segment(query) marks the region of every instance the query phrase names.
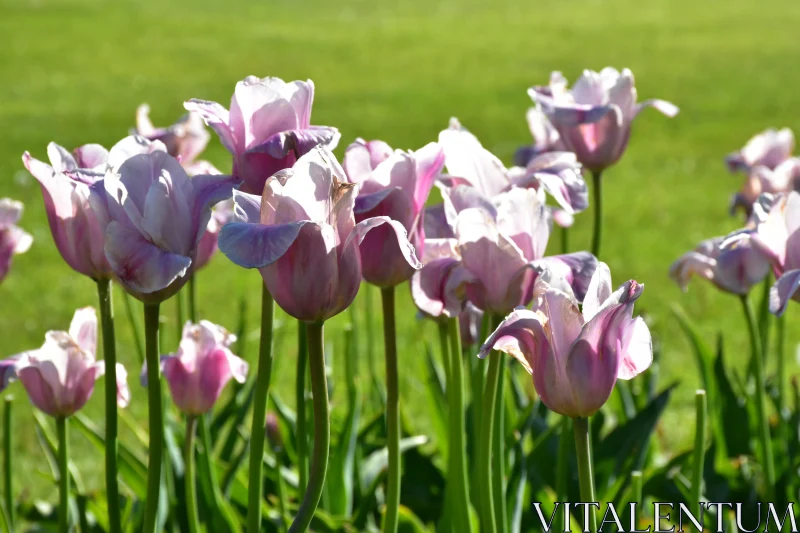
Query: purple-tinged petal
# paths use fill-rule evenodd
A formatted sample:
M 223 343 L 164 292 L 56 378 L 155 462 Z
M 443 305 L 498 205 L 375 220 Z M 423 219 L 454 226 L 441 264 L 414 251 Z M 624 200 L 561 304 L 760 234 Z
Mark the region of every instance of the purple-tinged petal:
M 11 356 L 4 359 L 0 360 L 0 392 L 2 392 L 9 384 L 17 379 L 16 369 L 21 355 L 14 355 L 16 356 Z
M 424 211 L 423 223 L 424 232 L 427 239 L 450 239 L 456 237 L 453 229 L 449 224 L 445 212 L 445 206 L 443 203 L 432 206 L 427 206 Z
M 232 198 L 234 203 L 233 220 L 239 222 L 257 224 L 261 222 L 261 196 L 254 195 L 242 192 L 238 190 L 233 190 Z
M 618 372 L 618 379 L 628 380 L 640 374 L 651 366 L 653 360 L 652 341 L 649 329 L 644 321 L 641 317 L 638 317 L 626 325 L 622 343 L 621 342 L 624 351 L 621 357 Z
M 225 225 L 220 232 L 218 243 L 220 250 L 234 263 L 245 268 L 263 268 L 275 262 L 283 256 L 296 240 L 302 228 L 308 221 L 297 222 L 279 225 L 268 225 L 241 223 L 236 222 Z
M 349 180 L 354 183 L 361 183 L 369 178 L 373 170 L 382 162 L 390 157 L 393 153 L 392 148 L 385 142 L 378 140 L 368 141 L 358 138 L 355 142 L 351 143 L 346 150 L 342 165 Z
M 80 348 L 93 356 L 96 352 L 97 338 L 97 316 L 94 308 L 90 307 L 87 307 L 76 310 L 69 328 L 69 335 L 76 341 Z
M 276 159 L 283 159 L 293 152 L 298 158 L 317 146 L 324 146 L 332 150 L 331 143 L 339 136 L 337 128 L 323 126 L 295 130 L 281 131 L 271 136 L 262 143 L 247 150 L 248 153 L 264 153 Z
M 107 161 L 108 168 L 117 173 L 121 166 L 129 159 L 138 155 L 145 155 L 157 152 L 161 152 L 166 153 L 166 146 L 159 141 L 151 141 L 143 137 L 136 135 L 132 135 L 123 139 L 114 145 L 109 151 Z
M 532 189 L 515 188 L 495 197 L 497 212 L 496 222 L 498 231 L 513 240 L 523 253 L 524 258 L 528 261 L 537 260 L 544 256 L 550 232 L 546 209 L 542 194 Z
M 676 116 L 679 112 L 679 108 L 673 104 L 667 101 L 658 99 L 649 99 L 636 104 L 633 117 L 635 118 L 642 110 L 648 107 L 652 107 L 666 116 L 672 118 Z
M 543 258 L 532 263 L 535 268 L 549 271 L 554 275 L 565 279 L 570 286 L 576 298 L 579 302 L 583 301 L 598 264 L 597 258 L 587 251 L 579 252 L 548 257 Z
M 96 144 L 86 144 L 75 149 L 73 152 L 78 168 L 105 170 L 109 156 L 109 152 L 102 145 Z
M 445 164 L 449 174 L 466 180 L 474 187 L 483 194 L 490 197 L 504 190 L 508 185 L 508 180 L 506 176 L 506 169 L 500 160 L 483 147 L 476 137 L 460 125 L 457 119 L 451 118 L 449 128 L 439 133 L 439 143 L 445 155 Z
M 589 321 L 596 315 L 602 304 L 606 302 L 613 292 L 610 270 L 605 262 L 599 262 L 589 283 L 583 302 L 582 312 L 585 321 Z
M 416 180 L 413 192 L 414 208 L 416 212 L 420 212 L 426 202 L 433 184 L 441 173 L 445 159 L 444 151 L 440 145 L 436 143 L 431 143 L 412 153 L 416 166 L 415 172 L 416 176 Z
M 795 270 L 791 270 L 783 274 L 776 282 L 770 290 L 770 299 L 769 304 L 770 312 L 778 316 L 783 315 L 790 300 L 793 299 L 800 285 L 800 269 Z
M 219 104 L 214 102 L 197 99 L 192 99 L 184 103 L 185 109 L 191 112 L 195 112 L 199 114 L 207 125 L 215 131 L 223 145 L 232 154 L 236 154 L 240 151 L 238 145 L 237 139 L 229 125 L 230 121 L 229 111 Z

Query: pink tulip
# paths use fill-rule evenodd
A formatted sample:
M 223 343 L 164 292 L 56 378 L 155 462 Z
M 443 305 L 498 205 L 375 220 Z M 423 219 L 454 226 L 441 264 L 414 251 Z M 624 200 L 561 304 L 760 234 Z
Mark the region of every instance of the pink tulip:
M 221 202 L 212 210 L 212 214 L 207 226 L 198 244 L 194 272 L 198 271 L 206 265 L 218 250 L 218 239 L 219 233 L 223 226 L 233 219 L 233 199 L 229 198 Z
M 23 212 L 23 203 L 3 197 L 0 201 L 0 283 L 6 277 L 10 269 L 13 255 L 20 254 L 26 252 L 31 246 L 33 239 L 31 235 L 16 226 Z
M 422 269 L 415 272 L 411 279 L 411 291 L 413 300 L 421 312 L 433 318 L 444 317 L 452 318 L 458 316 L 463 312 L 467 299 L 466 287 L 468 282 L 473 282 L 477 279 L 462 265 L 456 239 L 427 239 Z
M 578 161 L 592 172 L 599 173 L 619 160 L 628 144 L 632 123 L 642 109 L 652 107 L 672 118 L 680 111 L 672 104 L 662 100 L 648 100 L 637 104 L 637 93 L 632 72 L 625 68 L 621 73 L 614 68 L 606 67 L 599 73 L 586 69 L 571 89 L 567 89 L 567 81 L 560 72 L 552 72 L 549 86 L 532 87 L 528 93 L 554 126 L 566 148 L 576 154 Z
M 145 302 L 160 302 L 176 293 L 188 279 L 196 267 L 197 247 L 211 216 L 211 206 L 231 195 L 233 181 L 229 176 L 211 175 L 196 176 L 190 179 L 176 160 L 161 150 L 146 154 L 135 155 L 124 162 L 116 172 L 109 171 L 103 181 L 109 221 L 106 232 L 105 253 L 111 267 L 122 286 L 132 295 Z
M 207 321 L 202 321 L 198 324 L 186 323 L 178 351 L 161 358 L 161 367 L 176 406 L 184 413 L 192 416 L 201 415 L 211 410 L 231 377 L 241 384 L 246 380 L 248 366 L 246 362 L 232 353 L 228 347 L 236 341 L 236 337 L 220 326 Z M 142 373 L 143 385 L 147 385 L 145 369 Z
M 386 224 L 392 227 L 403 258 L 414 268 L 421 267 L 402 223 L 383 216 L 366 219 L 356 224 L 353 211 L 359 188 L 358 184 L 348 183 L 343 170 L 329 150 L 318 146 L 299 159 L 292 169 L 276 174 L 267 181 L 262 198 L 234 190 L 235 216 L 239 222 L 227 224 L 221 231 L 219 241 L 220 250 L 235 263 L 246 268 L 258 268 L 275 301 L 291 316 L 309 322 L 326 320 L 347 308 L 356 296 L 362 277 L 362 259 L 359 247 L 370 230 Z
M 142 104 L 137 108 L 136 117 L 136 128 L 132 133 L 153 141 L 159 141 L 164 144 L 168 153 L 177 159 L 184 168 L 189 176 L 200 174 L 221 174 L 210 162 L 204 160 L 196 161 L 197 157 L 203 152 L 211 137 L 204 125 L 202 117 L 194 112 L 190 112 L 181 117 L 177 122 L 166 128 L 156 128 L 152 123 L 149 117 L 150 107 L 146 104 Z
M 558 132 L 543 112 L 536 107 L 528 108 L 526 115 L 528 126 L 535 144 L 521 147 L 514 153 L 514 161 L 516 166 L 525 167 L 535 157 L 544 153 L 556 151 L 567 151 L 567 148 L 561 140 Z
M 105 373 L 105 361 L 95 361 L 95 354 L 97 335 L 97 318 L 93 308 L 84 308 L 76 311 L 68 332 L 62 331 L 51 331 L 46 334 L 43 346 L 37 350 L 28 351 L 8 359 L 14 360 L 14 371 L 26 390 L 32 402 L 37 408 L 54 417 L 67 417 L 81 409 L 92 395 L 95 381 Z M 126 407 L 131 399 L 127 385 L 125 368 L 117 363 L 117 402 L 120 407 Z
M 765 193 L 772 194 L 787 193 L 791 191 L 800 189 L 800 158 L 794 157 L 783 160 L 774 169 L 758 164 L 750 168 L 744 184 L 741 190 L 732 197 L 730 210 L 732 215 L 738 209 L 742 209 L 748 217 L 751 213 L 753 205 L 761 194 Z
M 306 82 L 298 81 L 287 83 L 278 78 L 259 78 L 250 76 L 237 83 L 229 110 L 215 102 L 193 99 L 185 103 L 186 110 L 197 112 L 211 128 L 215 130 L 223 144 L 233 156 L 233 173 L 236 178 L 243 180 L 242 191 L 261 195 L 268 178 L 278 171 L 292 167 L 299 157 L 318 145 L 323 145 L 333 149 L 338 141 L 338 130 L 331 127 L 310 125 L 311 111 L 314 94 L 314 84 L 310 80 Z
M 701 242 L 695 249 L 685 254 L 675 261 L 670 268 L 670 277 L 685 291 L 690 280 L 695 274 L 711 282 L 718 288 L 724 291 L 741 295 L 747 294 L 754 285 L 760 283 L 769 272 L 769 263 L 763 253 L 753 245 L 753 230 L 741 230 L 724 237 L 718 237 Z
M 361 185 L 354 209 L 356 222 L 379 216 L 385 216 L 402 223 L 417 254 L 422 255 L 425 237 L 423 225 L 424 206 L 433 183 L 440 173 L 444 163 L 444 155 L 440 146 L 433 142 L 415 152 L 394 151 L 387 157 L 374 158 L 375 146 L 389 147 L 379 141 L 366 142 L 360 138 L 346 149 L 344 164 L 350 181 Z M 409 279 L 416 270 L 401 253 L 394 229 L 389 225 L 373 229 L 360 244 L 363 276 L 367 282 L 383 287 L 395 286 Z M 382 158 L 374 167 L 373 162 Z
M 753 241 L 756 246 L 764 255 L 771 264 L 778 280 L 772 288 L 770 295 L 770 311 L 778 315 L 782 315 L 791 299 L 800 300 L 800 295 L 797 291 L 800 285 L 800 193 L 793 191 L 778 197 L 772 202 L 763 197 L 758 200 L 767 205 L 772 204 L 767 213 L 760 218 Z
M 549 257 L 544 257 L 550 231 L 548 215 L 543 202 L 543 192 L 516 188 L 496 197 L 493 205 L 470 206 L 460 210 L 455 206 L 455 232 L 462 265 L 476 278 L 467 284 L 469 299 L 479 308 L 492 313 L 505 314 L 520 305 L 526 305 L 531 301 L 534 284 L 540 273 L 545 270 L 550 270 L 569 280 L 573 289 L 581 300 L 597 264 L 596 258 L 587 252 L 581 252 Z
M 758 166 L 765 167 L 770 170 L 774 170 L 782 163 L 791 157 L 795 142 L 791 129 L 785 128 L 780 130 L 768 129 L 750 139 L 740 151 L 729 154 L 725 159 L 726 164 L 731 172 L 743 171 L 747 173 L 752 169 Z
M 463 127 L 456 118 L 451 118 L 449 128 L 440 132 L 439 143 L 445 152 L 445 165 L 449 174 L 449 186 L 470 185 L 474 190 L 470 195 L 473 203 L 479 201 L 485 204 L 497 195 L 514 187 L 521 187 L 543 189 L 552 196 L 562 208 L 572 213 L 580 212 L 588 207 L 588 196 L 586 184 L 581 175 L 581 168 L 574 155 L 566 152 L 553 152 L 542 154 L 530 160 L 525 168 L 517 167 L 508 170 L 497 157 L 483 147 L 476 137 Z
M 486 357 L 492 349 L 507 353 L 516 358 L 532 376 L 535 387 L 543 403 L 551 410 L 568 417 L 587 417 L 596 413 L 609 398 L 617 379 L 631 379 L 648 368 L 652 362 L 652 346 L 650 332 L 643 319 L 632 317 L 634 304 L 645 287 L 633 280 L 624 283 L 617 291 L 612 292 L 610 272 L 605 263 L 600 263 L 591 280 L 581 311 L 567 281 L 554 278 L 552 284 L 540 278 L 536 286 L 536 295 L 533 310 L 517 309 L 506 318 L 481 348 L 479 356 Z

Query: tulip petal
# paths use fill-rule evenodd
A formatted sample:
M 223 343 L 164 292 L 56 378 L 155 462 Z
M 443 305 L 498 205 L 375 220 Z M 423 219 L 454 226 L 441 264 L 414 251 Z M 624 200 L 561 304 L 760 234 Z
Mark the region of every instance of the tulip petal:
M 323 126 L 311 126 L 307 128 L 281 131 L 272 135 L 263 142 L 247 150 L 247 153 L 265 153 L 276 159 L 281 159 L 292 153 L 298 158 L 307 153 L 316 146 L 321 145 L 333 150 L 332 143 L 339 138 L 338 128 Z
M 261 222 L 261 196 L 245 193 L 235 189 L 233 191 L 234 210 L 233 214 L 236 221 L 246 223 L 257 224 Z
M 245 268 L 262 268 L 273 263 L 282 257 L 296 240 L 302 228 L 309 221 L 301 221 L 292 223 L 276 225 L 267 225 L 243 223 L 236 222 L 225 225 L 220 232 L 218 243 L 220 250 L 234 263 Z
M 783 315 L 789 302 L 794 296 L 800 287 L 800 269 L 787 271 L 779 278 L 770 290 L 770 299 L 769 304 L 770 312 L 778 316 Z
M 505 167 L 499 159 L 483 147 L 477 138 L 460 124 L 457 119 L 451 118 L 449 128 L 440 132 L 438 141 L 445 157 L 445 164 L 449 174 L 466 180 L 481 193 L 490 197 L 504 190 L 508 185 Z
M 424 211 L 423 226 L 425 235 L 427 240 L 434 239 L 450 239 L 455 237 L 453 229 L 448 222 L 445 212 L 445 207 L 443 203 L 432 206 L 427 206 Z
M 107 165 L 109 169 L 115 172 L 119 172 L 120 167 L 129 159 L 137 155 L 146 155 L 155 152 L 162 152 L 166 153 L 166 146 L 159 141 L 150 141 L 143 137 L 136 135 L 132 135 L 124 138 L 113 146 L 109 151 L 107 159 Z
M 421 311 L 433 317 L 438 317 L 442 315 L 449 317 L 457 316 L 464 304 L 457 299 L 448 298 L 446 288 L 454 270 L 460 264 L 455 259 L 444 257 L 429 262 L 420 270 L 414 273 L 411 279 L 411 291 L 414 302 Z
M 178 278 L 185 275 L 191 263 L 191 258 L 166 251 L 154 245 L 145 239 L 141 233 L 116 221 L 112 221 L 107 228 L 106 237 L 106 255 L 110 265 L 121 282 L 135 291 L 146 294 L 158 291 L 167 287 Z
M 449 188 L 442 188 L 443 206 L 445 218 L 449 226 L 455 231 L 459 213 L 470 208 L 479 208 L 486 212 L 493 219 L 497 219 L 497 212 L 493 203 L 489 198 L 472 186 L 459 184 Z
M 544 356 L 550 349 L 547 337 L 544 332 L 543 316 L 531 310 L 520 308 L 515 310 L 504 319 L 498 327 L 482 345 L 477 356 L 483 358 L 487 357 L 492 350 L 498 350 L 511 355 L 520 362 L 528 373 L 533 373 L 533 368 L 536 360 Z M 511 343 L 512 337 L 516 341 Z
M 219 104 L 215 102 L 197 99 L 191 99 L 183 104 L 186 110 L 195 112 L 199 114 L 207 125 L 213 129 L 217 134 L 224 147 L 232 154 L 238 153 L 237 144 L 237 140 L 232 130 L 229 125 L 230 121 L 229 111 Z
M 648 99 L 635 105 L 633 117 L 635 118 L 642 110 L 648 107 L 652 107 L 666 116 L 671 118 L 676 116 L 679 112 L 679 108 L 673 104 L 667 101 L 658 99 Z
M 690 251 L 683 255 L 672 264 L 669 271 L 670 278 L 673 279 L 684 292 L 687 290 L 688 284 L 691 279 L 695 274 L 707 280 L 713 280 L 717 264 L 716 259 L 695 251 Z
M 432 142 L 412 153 L 416 166 L 415 172 L 416 176 L 415 186 L 413 192 L 414 208 L 417 213 L 422 209 L 426 202 L 434 182 L 440 174 L 444 165 L 445 157 L 442 147 L 437 143 Z
M 392 149 L 387 143 L 378 140 L 368 141 L 358 138 L 355 142 L 351 143 L 346 150 L 342 165 L 350 181 L 354 183 L 362 183 L 370 177 L 372 170 L 394 153 Z
M 2 392 L 9 384 L 17 379 L 16 371 L 19 360 L 22 355 L 11 356 L 4 359 L 0 360 L 0 392 Z
M 582 312 L 585 321 L 589 321 L 596 315 L 602 304 L 608 300 L 612 293 L 611 277 L 610 270 L 607 264 L 603 262 L 599 262 L 595 271 L 590 280 L 583 302 Z
M 533 261 L 544 256 L 550 232 L 546 209 L 542 194 L 532 189 L 514 188 L 494 198 L 497 210 L 496 222 L 498 231 L 503 235 L 509 237 L 519 247 L 527 261 Z
M 21 202 L 5 198 L 4 198 L 0 200 L 0 229 L 4 229 L 14 225 L 19 221 L 25 208 Z M 44 167 L 47 167 L 42 163 L 30 158 L 33 161 Z
M 394 188 L 383 188 L 371 194 L 359 194 L 355 200 L 354 211 L 356 215 L 367 213 L 373 210 L 391 194 L 399 192 L 403 194 L 400 189 Z
M 535 268 L 543 270 L 549 270 L 554 275 L 565 279 L 571 287 L 576 299 L 580 302 L 583 301 L 589 287 L 590 282 L 598 264 L 597 258 L 590 253 L 586 251 L 547 257 L 546 257 L 533 262 L 532 264 Z
M 622 344 L 624 351 L 621 355 L 617 378 L 620 379 L 629 380 L 641 373 L 651 366 L 653 360 L 652 341 L 649 329 L 644 321 L 641 317 L 638 317 L 629 324 L 626 327 Z
M 405 227 L 401 223 L 386 216 L 377 216 L 358 222 L 348 236 L 344 245 L 345 248 L 353 244 L 360 245 L 371 230 L 386 224 L 393 230 L 396 237 L 400 253 L 404 260 L 414 269 L 418 270 L 422 268 L 422 264 L 417 257 L 414 247 L 409 240 Z
M 96 144 L 87 144 L 74 149 L 74 155 L 79 168 L 90 169 L 104 169 L 107 164 L 109 153 L 102 145 Z
M 96 313 L 94 308 L 90 307 L 87 307 L 76 310 L 69 328 L 69 334 L 78 344 L 83 350 L 93 355 L 96 353 L 97 333 L 98 322 Z
M 39 409 L 48 414 L 55 416 L 59 414 L 58 404 L 55 398 L 55 394 L 50 384 L 46 381 L 37 367 L 31 366 L 26 366 L 17 370 L 17 375 L 20 381 L 23 385 L 32 403 Z

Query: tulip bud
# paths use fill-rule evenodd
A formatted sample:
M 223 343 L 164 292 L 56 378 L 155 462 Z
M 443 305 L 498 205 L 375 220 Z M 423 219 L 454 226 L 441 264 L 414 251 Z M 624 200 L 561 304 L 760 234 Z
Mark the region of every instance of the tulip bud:
M 274 453 L 279 453 L 283 450 L 284 446 L 278 418 L 273 412 L 268 412 L 266 419 L 266 437 L 268 442 Z

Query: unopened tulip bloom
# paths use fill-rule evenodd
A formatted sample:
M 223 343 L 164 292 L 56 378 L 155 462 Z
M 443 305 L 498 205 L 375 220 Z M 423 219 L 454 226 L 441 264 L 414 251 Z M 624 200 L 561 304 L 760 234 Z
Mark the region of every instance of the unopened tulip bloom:
M 514 155 L 514 162 L 516 166 L 525 167 L 535 156 L 552 151 L 567 151 L 567 148 L 561 140 L 558 132 L 543 112 L 537 107 L 532 107 L 526 112 L 526 117 L 529 128 L 534 141 L 533 145 L 527 145 L 519 148 Z
M 23 209 L 23 203 L 6 198 L 4 198 L 0 200 L 0 283 L 5 278 L 10 269 L 13 255 L 20 254 L 26 252 L 30 247 L 33 240 L 32 236 L 15 225 L 20 219 Z
M 569 417 L 588 417 L 597 412 L 608 399 L 618 379 L 628 380 L 646 370 L 652 362 L 652 346 L 650 332 L 643 319 L 632 317 L 634 303 L 643 292 L 644 286 L 633 280 L 625 282 L 620 288 L 612 292 L 611 277 L 607 265 L 600 263 L 589 286 L 581 311 L 565 280 L 550 284 L 542 278 L 537 282 L 534 310 L 517 309 L 506 318 L 480 349 L 480 357 L 486 357 L 492 349 L 507 353 L 516 358 L 533 377 L 535 388 L 543 403 L 551 410 Z
M 161 150 L 146 154 L 135 155 L 124 162 L 117 172 L 109 171 L 104 180 L 109 221 L 106 232 L 105 253 L 111 267 L 119 281 L 128 292 L 144 302 L 160 302 L 175 294 L 183 285 L 194 270 L 198 244 L 209 222 L 212 206 L 231 195 L 233 181 L 229 176 L 215 175 L 196 176 L 190 179 L 177 160 Z
M 38 408 L 53 417 L 68 417 L 81 409 L 92 395 L 95 381 L 105 373 L 105 361 L 95 361 L 97 329 L 97 318 L 93 308 L 84 308 L 76 311 L 68 331 L 51 331 L 46 334 L 43 346 L 39 349 L 21 353 L 5 361 L 13 360 L 13 368 L 16 375 L 25 388 L 33 404 Z M 126 380 L 126 373 L 121 364 L 117 364 L 117 400 L 120 407 L 128 406 L 130 398 Z
M 749 173 L 751 169 L 761 166 L 771 170 L 775 169 L 782 163 L 791 157 L 795 142 L 793 132 L 787 128 L 779 130 L 770 128 L 752 137 L 740 151 L 729 154 L 725 159 L 726 164 L 731 172 L 743 171 Z
M 661 100 L 647 100 L 637 104 L 637 93 L 632 72 L 627 68 L 621 72 L 607 66 L 599 73 L 586 69 L 571 89 L 567 89 L 567 81 L 560 72 L 553 72 L 548 86 L 531 87 L 528 92 L 556 129 L 567 150 L 574 152 L 582 165 L 594 173 L 599 173 L 618 161 L 626 148 L 630 135 L 632 123 L 642 109 L 651 106 L 670 118 L 678 114 L 678 108 L 671 103 Z
M 439 143 L 445 152 L 445 165 L 449 175 L 448 182 L 451 187 L 445 187 L 444 195 L 452 198 L 456 196 L 466 197 L 453 201 L 474 205 L 488 202 L 497 195 L 514 187 L 542 188 L 551 195 L 562 208 L 572 213 L 583 211 L 588 205 L 588 197 L 586 184 L 581 175 L 581 166 L 572 153 L 555 151 L 539 155 L 530 160 L 525 167 L 514 167 L 507 169 L 497 157 L 483 147 L 477 138 L 462 126 L 457 119 L 451 118 L 449 128 L 439 133 Z M 462 187 L 452 194 L 446 189 L 457 189 L 464 185 L 469 185 L 475 191 L 466 191 Z
M 353 211 L 359 188 L 357 184 L 348 183 L 343 170 L 329 150 L 318 146 L 299 159 L 292 169 L 279 173 L 268 180 L 262 198 L 234 190 L 235 216 L 239 222 L 227 224 L 221 231 L 219 241 L 220 250 L 235 263 L 246 268 L 258 268 L 274 300 L 291 316 L 309 322 L 326 320 L 347 308 L 356 296 L 362 276 L 362 262 L 359 245 L 370 230 L 385 224 L 391 226 L 395 233 L 397 245 L 402 256 L 412 267 L 421 267 L 402 224 L 385 216 L 370 218 L 356 224 Z
M 191 416 L 201 415 L 211 410 L 226 384 L 232 379 L 240 383 L 245 382 L 248 369 L 247 363 L 232 353 L 229 347 L 237 338 L 220 326 L 207 321 L 202 321 L 198 324 L 186 323 L 178 351 L 161 358 L 161 368 L 170 390 L 174 403 L 185 414 Z M 145 370 L 142 374 L 143 385 L 147 384 Z
M 693 250 L 688 252 L 675 261 L 670 268 L 670 277 L 685 291 L 691 278 L 696 275 L 708 280 L 721 290 L 740 295 L 746 295 L 754 285 L 760 283 L 769 272 L 769 262 L 763 253 L 754 246 L 753 237 L 755 231 L 746 229 L 735 232 L 725 237 L 717 237 L 703 241 Z
M 253 194 L 261 194 L 268 178 L 278 171 L 292 167 L 298 158 L 317 145 L 326 146 L 332 150 L 338 141 L 339 136 L 337 128 L 310 125 L 314 92 L 313 81 L 295 81 L 287 83 L 278 78 L 270 77 L 261 79 L 250 75 L 236 84 L 229 110 L 215 102 L 193 99 L 185 103 L 186 110 L 197 112 L 210 127 L 215 130 L 224 146 L 233 155 L 233 175 L 244 182 L 240 190 Z
M 204 150 L 210 139 L 210 135 L 204 125 L 202 117 L 197 112 L 190 112 L 181 117 L 178 121 L 166 128 L 155 128 L 149 117 L 150 107 L 146 104 L 142 104 L 137 108 L 136 117 L 136 127 L 133 133 L 152 141 L 157 140 L 164 144 L 169 154 L 177 159 L 190 176 L 198 174 L 219 174 L 211 163 L 202 160 L 198 161 L 196 159 Z
M 438 177 L 444 164 L 444 154 L 438 143 L 430 143 L 416 152 L 394 151 L 373 167 L 375 146 L 387 146 L 379 141 L 368 142 L 359 139 L 346 149 L 343 165 L 351 182 L 360 184 L 354 208 L 356 222 L 379 216 L 385 216 L 402 223 L 418 255 L 423 255 L 425 237 L 423 224 L 424 206 L 434 182 Z M 400 250 L 395 231 L 390 225 L 383 225 L 370 232 L 360 244 L 363 276 L 366 281 L 381 287 L 395 286 L 409 279 L 416 270 L 406 259 Z
M 530 189 L 513 189 L 497 197 L 494 206 L 469 207 L 457 213 L 455 226 L 456 230 L 457 248 L 461 257 L 461 263 L 476 279 L 467 284 L 467 293 L 474 304 L 485 311 L 498 314 L 506 314 L 516 307 L 530 303 L 535 280 L 543 270 L 550 270 L 567 279 L 580 300 L 597 265 L 596 257 L 586 251 L 556 256 L 544 257 L 550 231 L 549 223 L 541 192 Z

